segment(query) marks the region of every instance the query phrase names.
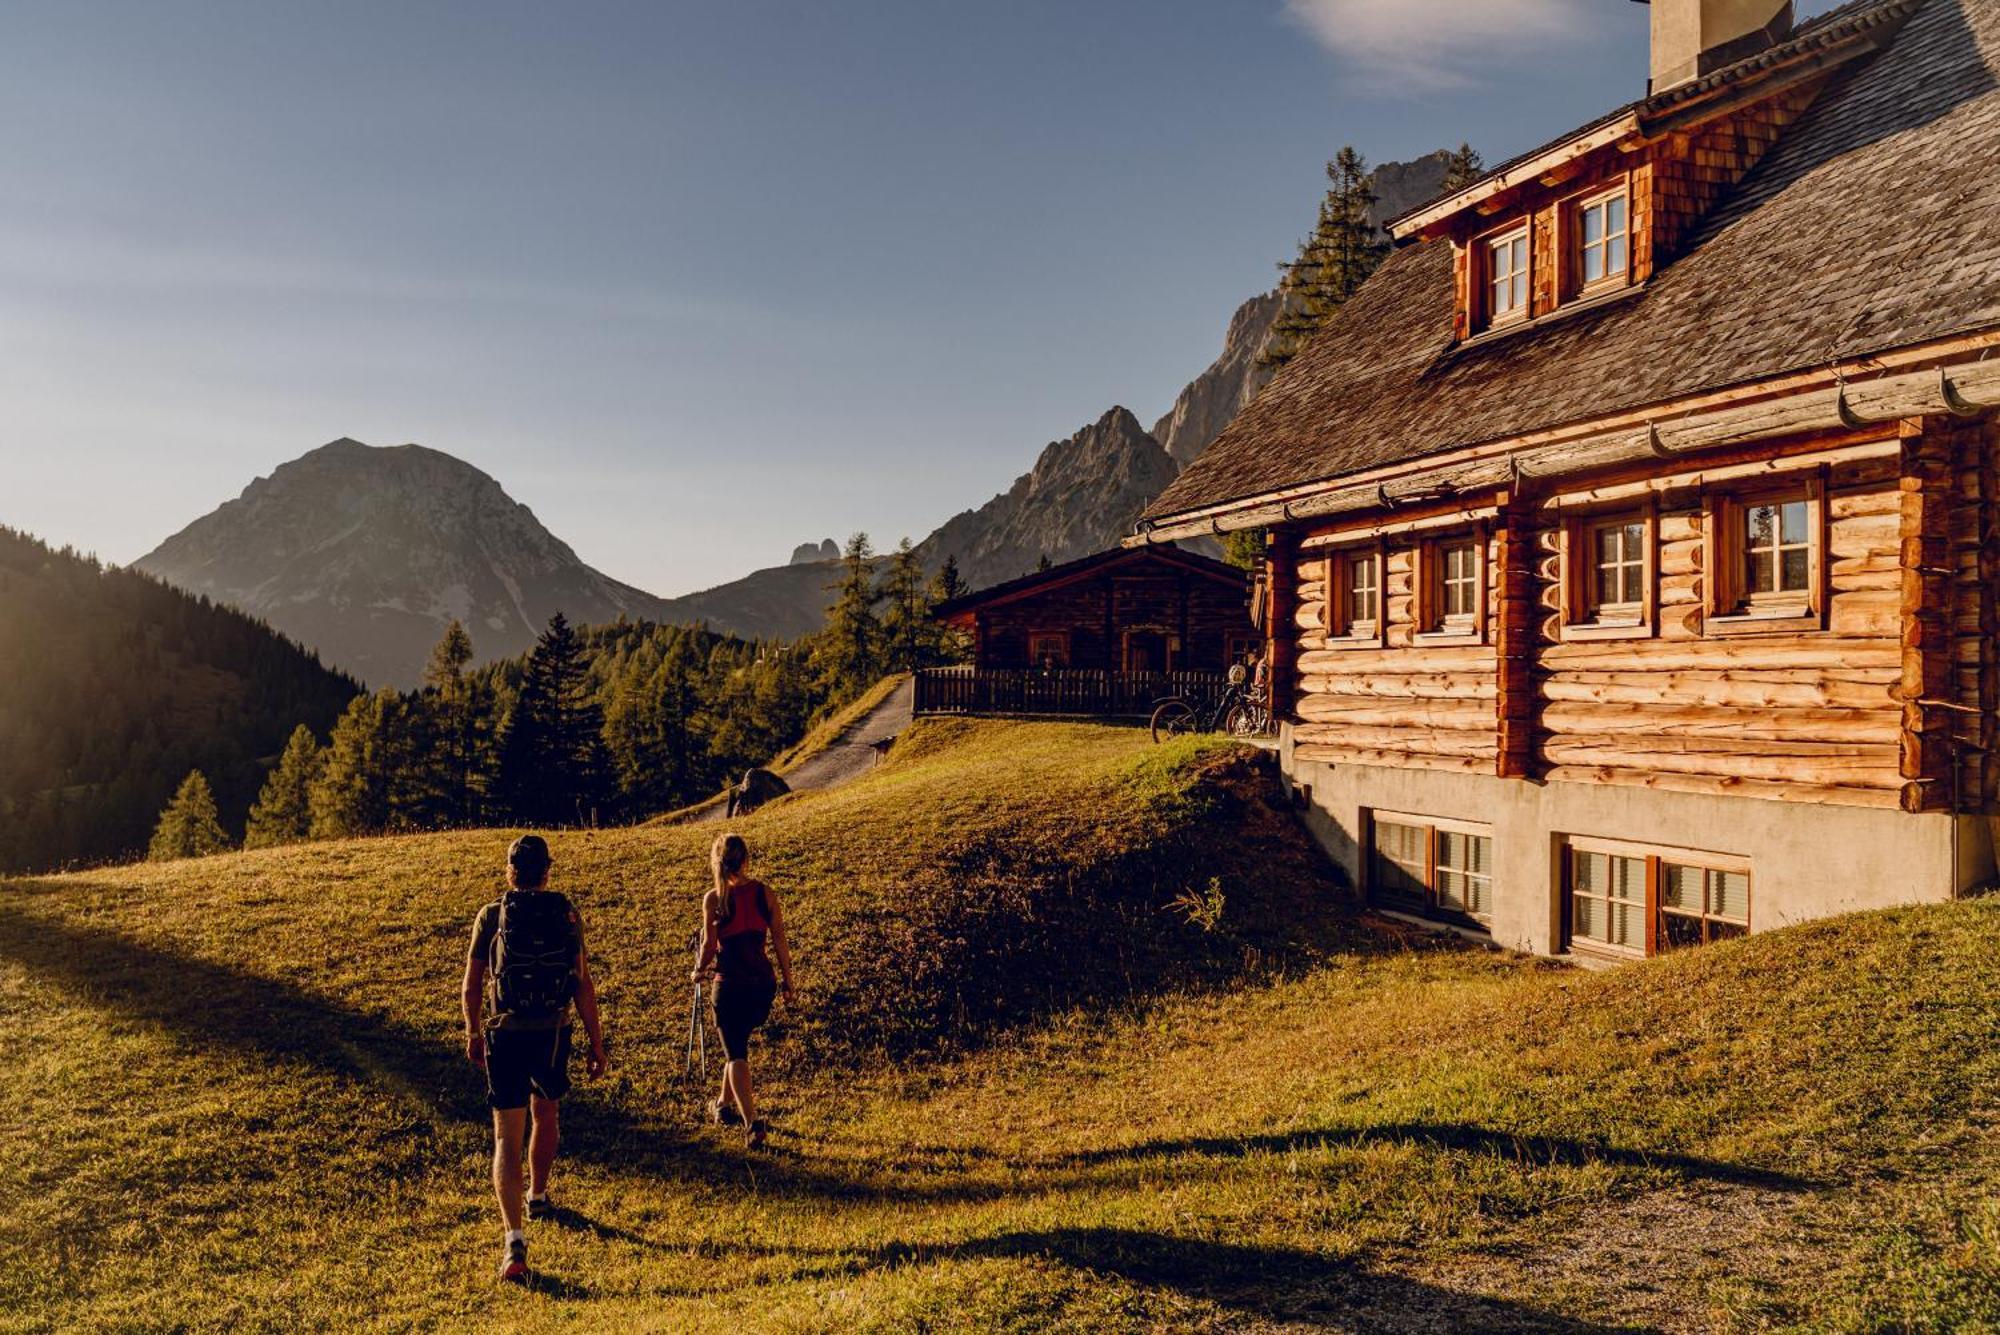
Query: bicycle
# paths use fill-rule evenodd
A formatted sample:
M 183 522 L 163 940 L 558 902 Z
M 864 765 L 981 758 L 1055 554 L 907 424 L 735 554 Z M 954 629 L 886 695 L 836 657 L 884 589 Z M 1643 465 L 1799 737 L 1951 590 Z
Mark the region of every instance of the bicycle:
M 1262 698 L 1245 687 L 1246 671 L 1240 664 L 1229 669 L 1227 687 L 1205 713 L 1184 697 L 1170 697 L 1156 702 L 1149 721 L 1152 740 L 1157 744 L 1170 737 L 1202 732 L 1220 732 L 1233 737 L 1252 737 L 1266 735 L 1271 728 L 1271 716 Z

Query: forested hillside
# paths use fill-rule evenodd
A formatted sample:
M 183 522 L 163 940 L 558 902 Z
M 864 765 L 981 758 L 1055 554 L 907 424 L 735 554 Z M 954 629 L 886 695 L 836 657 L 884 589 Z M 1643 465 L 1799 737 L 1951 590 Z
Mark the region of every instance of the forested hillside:
M 202 769 L 214 785 L 226 825 L 239 828 L 267 767 L 297 723 L 324 730 L 359 687 L 258 620 L 182 592 L 138 572 L 113 568 L 0 526 L 0 869 L 30 869 L 118 858 L 143 850 L 161 807 L 191 769 Z

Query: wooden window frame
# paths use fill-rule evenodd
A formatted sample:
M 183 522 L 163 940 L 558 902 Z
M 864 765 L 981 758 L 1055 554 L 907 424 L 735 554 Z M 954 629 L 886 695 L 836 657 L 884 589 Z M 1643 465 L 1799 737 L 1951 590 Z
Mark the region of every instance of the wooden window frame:
M 1635 262 L 1635 223 L 1630 175 L 1626 174 L 1609 181 L 1602 181 L 1564 201 L 1559 211 L 1559 242 L 1563 254 L 1564 300 L 1579 300 L 1621 290 L 1631 285 Z M 1614 198 L 1622 198 L 1625 205 L 1625 227 L 1626 255 L 1623 269 L 1591 281 L 1584 278 L 1584 243 L 1582 217 L 1586 211 Z
M 1038 640 L 1057 639 L 1061 644 L 1061 660 L 1058 666 L 1061 670 L 1071 667 L 1072 635 L 1071 630 L 1038 630 L 1031 629 L 1026 633 L 1030 669 L 1041 670 L 1040 658 L 1035 649 Z
M 1386 545 L 1379 540 L 1335 549 L 1326 556 L 1325 574 L 1327 617 L 1327 644 L 1333 649 L 1377 649 L 1386 647 L 1388 614 Z M 1371 623 L 1349 619 L 1351 567 L 1359 556 L 1373 559 L 1376 578 L 1376 616 Z
M 1382 823 L 1420 829 L 1425 832 L 1424 876 L 1425 908 L 1416 912 L 1423 917 L 1489 930 L 1493 898 L 1498 877 L 1491 869 L 1486 875 L 1488 908 L 1484 914 L 1441 907 L 1439 901 L 1440 834 L 1456 834 L 1488 840 L 1490 857 L 1494 833 L 1492 824 L 1389 810 L 1364 809 L 1365 839 L 1361 861 L 1364 898 L 1370 903 L 1393 912 L 1411 911 L 1376 903 L 1377 826 Z
M 1414 642 L 1419 645 L 1459 645 L 1484 643 L 1487 635 L 1490 592 L 1490 540 L 1485 524 L 1471 529 L 1422 538 L 1415 549 L 1415 619 Z M 1447 550 L 1462 547 L 1471 547 L 1475 555 L 1474 606 L 1470 613 L 1449 617 L 1444 613 L 1444 586 Z
M 1753 487 L 1717 489 L 1703 496 L 1704 634 L 1711 636 L 1784 633 L 1825 630 L 1830 603 L 1826 468 Z M 1744 593 L 1742 516 L 1744 511 L 1775 500 L 1780 503 L 1803 498 L 1807 507 L 1808 569 L 1807 586 L 1801 599 L 1773 600 L 1759 607 Z
M 1474 238 L 1470 264 L 1474 281 L 1469 297 L 1477 317 L 1473 322 L 1476 330 L 1504 328 L 1527 322 L 1535 305 L 1533 217 L 1521 217 Z M 1496 311 L 1493 296 L 1494 271 L 1493 250 L 1502 243 L 1510 243 L 1517 238 L 1524 243 L 1522 268 L 1518 271 L 1525 284 L 1522 302 L 1504 312 Z M 1509 270 L 1510 281 L 1516 271 Z
M 1559 537 L 1562 587 L 1562 639 L 1569 640 L 1648 638 L 1657 634 L 1658 620 L 1659 549 L 1657 504 L 1650 502 L 1641 509 L 1604 510 L 1565 515 Z M 1643 527 L 1642 597 L 1638 605 L 1612 605 L 1615 615 L 1604 615 L 1607 606 L 1596 601 L 1597 569 L 1595 535 L 1599 528 L 1635 523 Z
M 1560 853 L 1560 938 L 1564 951 L 1596 958 L 1625 959 L 1649 958 L 1663 953 L 1665 910 L 1661 892 L 1663 866 L 1668 864 L 1711 872 L 1738 873 L 1746 878 L 1747 912 L 1740 921 L 1723 916 L 1704 913 L 1703 943 L 1709 942 L 1709 919 L 1742 928 L 1745 933 L 1752 931 L 1755 914 L 1755 878 L 1748 857 L 1657 844 L 1572 835 L 1563 837 Z M 1644 861 L 1643 904 L 1644 943 L 1641 948 L 1626 947 L 1574 935 L 1574 854 L 1579 852 Z

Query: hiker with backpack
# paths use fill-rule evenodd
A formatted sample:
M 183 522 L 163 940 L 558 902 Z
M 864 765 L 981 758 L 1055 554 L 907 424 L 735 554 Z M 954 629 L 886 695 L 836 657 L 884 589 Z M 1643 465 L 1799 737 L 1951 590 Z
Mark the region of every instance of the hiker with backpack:
M 698 956 L 692 978 L 697 987 L 714 975 L 714 1017 L 725 1048 L 722 1088 L 710 1111 L 717 1124 L 745 1127 L 749 1147 L 761 1148 L 769 1131 L 766 1121 L 756 1116 L 748 1056 L 751 1034 L 767 1020 L 780 986 L 789 1006 L 794 998 L 790 952 L 782 910 L 774 891 L 748 874 L 750 852 L 740 834 L 719 835 L 711 849 L 712 888 L 704 895 Z M 765 948 L 767 934 L 778 958 L 778 972 L 774 972 Z
M 547 1191 L 558 1143 L 558 1103 L 571 1086 L 568 1071 L 573 1029 L 571 1010 L 581 1019 L 589 1045 L 586 1073 L 595 1080 L 609 1067 L 580 917 L 566 896 L 547 888 L 552 859 L 545 839 L 531 834 L 517 838 L 508 851 L 508 891 L 477 915 L 461 990 L 468 1060 L 485 1071 L 494 1129 L 493 1183 L 506 1230 L 500 1276 L 521 1283 L 527 1275 L 523 1206 L 522 1143 L 528 1139 L 527 1219 L 548 1219 L 555 1214 Z

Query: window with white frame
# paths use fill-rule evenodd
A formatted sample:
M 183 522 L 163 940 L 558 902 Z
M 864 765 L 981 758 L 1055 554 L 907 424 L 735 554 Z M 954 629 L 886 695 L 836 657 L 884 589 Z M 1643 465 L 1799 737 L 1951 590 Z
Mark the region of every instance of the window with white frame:
M 1643 517 L 1622 516 L 1592 521 L 1588 526 L 1587 607 L 1592 618 L 1600 620 L 1637 618 L 1642 612 L 1646 595 L 1648 533 Z
M 1376 811 L 1369 819 L 1368 895 L 1378 906 L 1431 916 L 1488 922 L 1492 910 L 1493 878 L 1492 834 L 1489 826 L 1447 819 Z
M 1377 546 L 1342 549 L 1334 553 L 1328 561 L 1327 595 L 1330 612 L 1329 632 L 1333 637 L 1357 640 L 1379 640 L 1382 629 L 1383 567 L 1382 553 Z
M 1489 322 L 1496 323 L 1526 315 L 1529 286 L 1529 236 L 1527 226 L 1523 226 L 1485 243 L 1486 315 Z
M 1626 190 L 1622 186 L 1617 190 L 1587 199 L 1575 208 L 1578 276 L 1585 289 L 1622 282 L 1629 269 L 1629 205 Z
M 1743 935 L 1750 930 L 1751 878 L 1749 861 L 1734 856 L 1571 837 L 1564 850 L 1564 923 L 1567 944 L 1574 949 L 1632 956 L 1648 955 Z

